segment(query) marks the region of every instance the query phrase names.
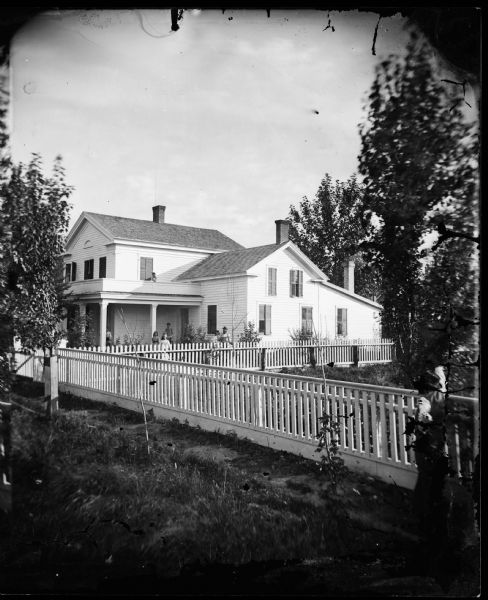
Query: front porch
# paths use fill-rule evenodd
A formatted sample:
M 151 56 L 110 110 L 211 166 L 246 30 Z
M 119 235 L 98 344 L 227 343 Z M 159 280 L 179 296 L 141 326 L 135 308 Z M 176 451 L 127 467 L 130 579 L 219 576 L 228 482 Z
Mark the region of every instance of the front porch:
M 157 330 L 161 337 L 169 322 L 173 333 L 173 341 L 180 339 L 186 325 L 191 324 L 197 328 L 200 324 L 200 308 L 202 298 L 194 287 L 186 284 L 165 284 L 149 282 L 123 282 L 106 279 L 74 282 L 71 287 L 75 299 L 74 304 L 78 307 L 80 316 L 88 316 L 87 323 L 94 344 L 102 347 L 106 346 L 107 331 L 111 332 L 112 343 L 129 344 L 151 344 L 153 332 Z M 123 283 L 131 284 L 124 287 Z

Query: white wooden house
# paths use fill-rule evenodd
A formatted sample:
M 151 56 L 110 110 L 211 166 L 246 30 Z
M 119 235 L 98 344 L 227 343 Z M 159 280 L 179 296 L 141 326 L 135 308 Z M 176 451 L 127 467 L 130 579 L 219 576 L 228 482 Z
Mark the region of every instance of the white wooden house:
M 289 340 L 290 332 L 305 327 L 327 337 L 373 338 L 379 336 L 379 304 L 354 293 L 354 265 L 351 260 L 345 267 L 345 288 L 328 283 L 327 276 L 288 239 L 288 221 L 276 220 L 276 241 L 272 244 L 247 249 L 218 231 L 165 223 L 165 206 L 154 206 L 152 221 L 83 212 L 67 236 L 65 261 L 65 278 L 82 314 L 85 310 L 91 314 L 97 342 L 104 347 L 107 329 L 122 343 L 127 336 L 135 337 L 142 343 L 149 343 L 155 329 L 161 334 L 170 322 L 176 342 L 187 323 L 211 333 L 226 327 L 236 340 L 247 321 L 252 321 L 267 340 Z

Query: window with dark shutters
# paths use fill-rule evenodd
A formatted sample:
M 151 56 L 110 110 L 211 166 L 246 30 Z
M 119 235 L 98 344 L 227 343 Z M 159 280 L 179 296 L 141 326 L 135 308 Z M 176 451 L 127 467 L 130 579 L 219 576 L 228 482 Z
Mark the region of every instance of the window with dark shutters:
M 207 329 L 207 334 L 215 334 L 217 327 L 217 305 L 210 305 L 208 306 Z
M 265 335 L 271 335 L 271 305 L 259 305 L 259 333 L 263 333 Z
M 77 276 L 77 263 L 75 262 L 74 261 L 71 265 L 71 281 L 75 281 Z
M 153 264 L 153 258 L 141 257 L 140 260 L 140 280 L 152 280 Z
M 99 278 L 106 278 L 106 257 L 100 257 L 99 260 Z
M 71 263 L 69 263 L 65 265 L 65 278 L 64 276 L 65 283 L 66 283 L 70 282 L 71 278 Z
M 313 333 L 313 307 L 302 307 L 302 313 L 301 326 L 301 330 L 309 334 Z
M 94 278 L 94 259 L 89 259 L 84 262 L 84 278 L 85 280 Z
M 268 270 L 268 288 L 267 292 L 268 296 L 276 296 L 277 294 L 277 269 L 275 268 L 269 267 Z
M 290 297 L 303 297 L 303 271 L 299 270 L 290 270 Z
M 339 336 L 347 336 L 347 309 L 343 308 L 337 308 L 337 325 L 336 334 Z

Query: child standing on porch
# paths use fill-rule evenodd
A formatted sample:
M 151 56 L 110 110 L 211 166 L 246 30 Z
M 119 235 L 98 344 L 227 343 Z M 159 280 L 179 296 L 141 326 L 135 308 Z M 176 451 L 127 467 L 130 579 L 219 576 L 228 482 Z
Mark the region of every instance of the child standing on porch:
M 161 357 L 164 360 L 169 360 L 170 358 L 169 354 L 166 351 L 171 349 L 171 344 L 167 337 L 166 331 L 162 333 L 161 344 L 161 350 L 163 350 Z
M 173 343 L 173 331 L 170 323 L 168 321 L 165 332 L 168 339 L 170 343 Z

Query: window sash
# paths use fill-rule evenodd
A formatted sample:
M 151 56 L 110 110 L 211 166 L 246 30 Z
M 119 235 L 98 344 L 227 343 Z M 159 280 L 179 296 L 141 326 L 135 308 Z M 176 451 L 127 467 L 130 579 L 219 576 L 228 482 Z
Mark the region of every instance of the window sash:
M 140 279 L 146 281 L 152 279 L 153 265 L 153 258 L 141 257 L 140 260 Z
M 84 262 L 84 278 L 85 280 L 89 279 L 93 279 L 94 275 L 94 259 L 89 259 Z
M 77 272 L 77 264 L 78 263 L 75 262 L 71 263 L 71 281 L 75 281 L 76 280 Z
M 302 307 L 302 331 L 306 331 L 308 333 L 313 333 L 313 307 Z
M 67 283 L 71 281 L 71 270 L 72 266 L 71 263 L 67 263 L 65 266 L 65 275 L 64 279 L 65 283 Z
M 337 324 L 336 331 L 338 336 L 347 336 L 347 309 L 341 308 L 337 308 Z
M 99 260 L 99 278 L 106 278 L 106 257 L 100 257 Z
M 303 297 L 303 271 L 299 270 L 290 270 L 290 297 Z
M 263 333 L 265 335 L 271 335 L 271 305 L 259 305 L 259 333 Z
M 208 305 L 207 316 L 207 334 L 215 334 L 217 327 L 217 305 Z
M 276 296 L 277 294 L 277 269 L 275 268 L 270 267 L 269 269 L 268 267 L 268 295 L 271 296 Z

